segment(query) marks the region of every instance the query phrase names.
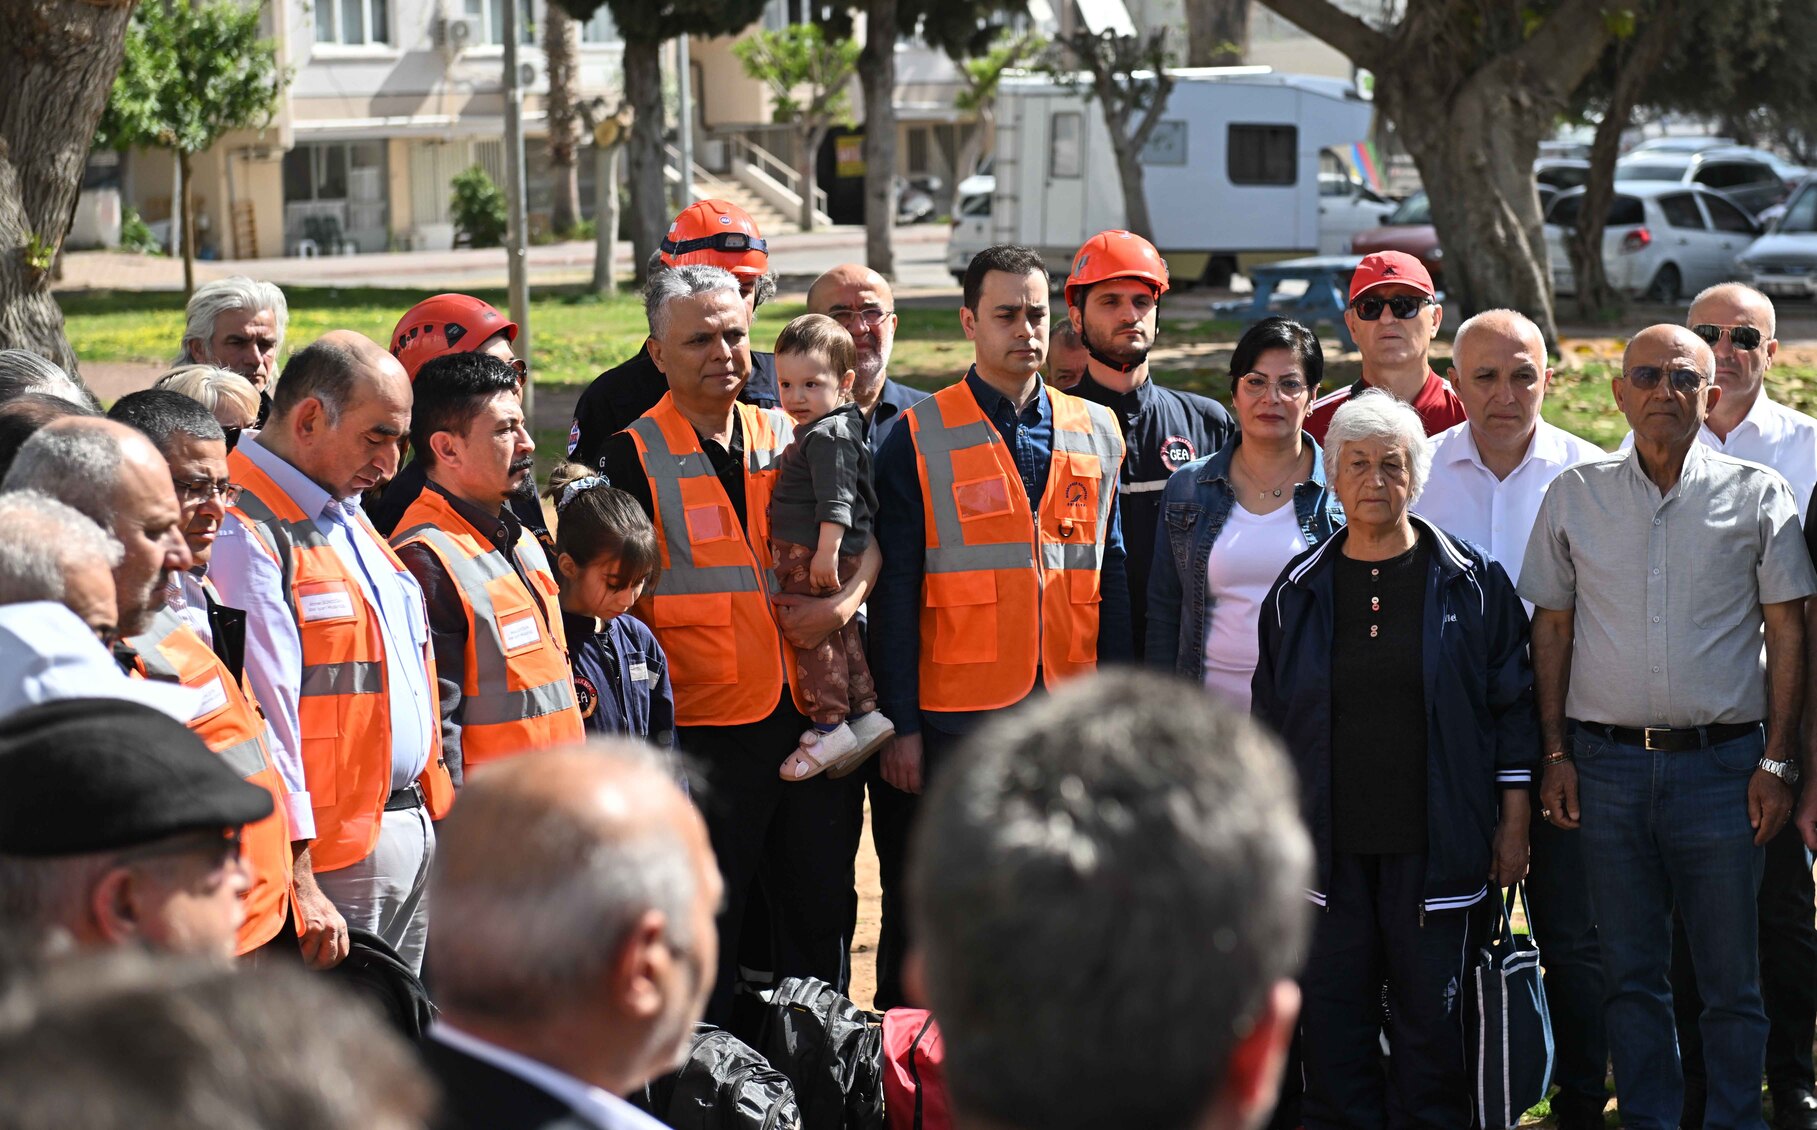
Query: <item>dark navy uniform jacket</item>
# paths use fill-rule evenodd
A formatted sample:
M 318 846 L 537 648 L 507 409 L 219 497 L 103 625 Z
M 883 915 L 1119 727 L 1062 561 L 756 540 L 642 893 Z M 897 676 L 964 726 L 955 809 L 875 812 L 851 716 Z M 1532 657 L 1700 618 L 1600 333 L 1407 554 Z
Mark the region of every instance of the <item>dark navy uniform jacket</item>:
M 574 461 L 597 469 L 604 441 L 652 409 L 669 389 L 667 380 L 651 358 L 646 344 L 633 358 L 601 374 L 583 392 L 577 402 L 569 439 L 569 455 Z M 738 399 L 763 408 L 777 408 L 779 403 L 773 353 L 751 350 L 751 373 Z
M 617 617 L 595 631 L 596 620 L 563 612 L 578 705 L 588 733 L 640 737 L 663 749 L 673 749 L 675 720 L 674 705 L 666 658 L 651 629 L 629 613 Z
M 1070 391 L 1075 395 L 1110 408 L 1122 427 L 1127 448 L 1118 489 L 1126 558 L 1136 660 L 1141 660 L 1146 638 L 1146 602 L 1163 490 L 1172 473 L 1187 463 L 1220 450 L 1237 430 L 1234 420 L 1220 403 L 1202 395 L 1165 388 L 1148 379 L 1130 394 L 1115 392 L 1097 384 L 1088 372 Z

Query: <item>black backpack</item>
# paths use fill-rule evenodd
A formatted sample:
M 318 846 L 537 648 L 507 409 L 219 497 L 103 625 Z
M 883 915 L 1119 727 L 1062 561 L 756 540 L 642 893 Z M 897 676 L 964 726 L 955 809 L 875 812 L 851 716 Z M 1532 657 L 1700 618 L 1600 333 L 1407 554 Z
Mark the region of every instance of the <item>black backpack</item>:
M 652 1081 L 629 1097 L 631 1102 L 675 1130 L 801 1130 L 802 1122 L 793 1087 L 788 1078 L 771 1067 L 758 1053 L 732 1035 L 708 1024 L 697 1025 L 686 1061 L 676 1073 Z
M 783 978 L 770 997 L 756 1049 L 793 1083 L 803 1115 L 804 1130 L 883 1130 L 882 1041 L 882 1015 L 861 1009 L 826 983 L 814 978 Z

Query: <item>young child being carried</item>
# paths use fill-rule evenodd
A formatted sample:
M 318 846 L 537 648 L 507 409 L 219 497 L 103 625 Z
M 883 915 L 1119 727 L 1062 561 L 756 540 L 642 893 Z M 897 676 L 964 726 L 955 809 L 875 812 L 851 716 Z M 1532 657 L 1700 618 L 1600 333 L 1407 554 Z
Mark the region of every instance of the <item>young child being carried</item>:
M 781 454 L 770 507 L 773 566 L 782 592 L 817 595 L 835 592 L 855 573 L 871 536 L 876 504 L 864 420 L 851 395 L 857 353 L 850 335 L 831 318 L 810 313 L 792 320 L 778 336 L 775 351 L 781 407 L 795 422 L 794 442 Z M 849 621 L 813 650 L 797 650 L 794 678 L 813 725 L 779 769 L 784 780 L 800 780 L 825 772 L 834 777 L 848 775 L 894 734 L 893 724 L 877 710 L 877 697 L 858 624 Z

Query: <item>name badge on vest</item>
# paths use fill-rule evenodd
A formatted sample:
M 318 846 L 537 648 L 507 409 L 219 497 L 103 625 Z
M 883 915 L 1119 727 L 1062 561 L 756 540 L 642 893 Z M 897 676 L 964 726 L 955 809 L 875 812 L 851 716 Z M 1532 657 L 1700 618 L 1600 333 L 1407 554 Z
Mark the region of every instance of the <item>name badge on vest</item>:
M 540 641 L 540 634 L 537 615 L 534 610 L 527 610 L 523 612 L 502 617 L 498 621 L 499 632 L 504 649 L 508 654 L 534 645 Z
M 353 619 L 355 615 L 354 595 L 345 581 L 322 581 L 303 584 L 298 589 L 298 608 L 301 621 L 307 623 Z
M 214 713 L 227 705 L 228 697 L 220 676 L 216 675 L 203 684 L 195 687 L 201 694 L 201 700 L 193 717 L 198 719 Z

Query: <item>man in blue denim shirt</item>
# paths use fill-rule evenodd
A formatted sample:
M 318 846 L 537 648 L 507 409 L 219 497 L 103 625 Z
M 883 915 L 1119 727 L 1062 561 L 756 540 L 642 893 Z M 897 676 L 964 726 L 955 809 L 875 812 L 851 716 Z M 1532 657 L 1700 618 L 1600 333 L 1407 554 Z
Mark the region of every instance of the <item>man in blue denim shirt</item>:
M 900 426 L 890 435 L 878 457 L 875 475 L 880 507 L 875 531 L 884 562 L 869 608 L 880 708 L 897 721 L 897 739 L 883 755 L 883 777 L 906 792 L 920 793 L 924 777 L 924 754 L 929 768 L 987 712 L 923 709 L 918 673 L 922 641 L 920 623 L 927 545 L 925 511 L 914 429 Z M 975 362 L 963 382 L 1011 454 L 1032 512 L 1040 507 L 1054 461 L 1054 396 L 1038 377 L 1048 342 L 1048 276 L 1039 256 L 1024 248 L 999 246 L 979 254 L 967 272 L 961 324 L 975 347 Z M 1131 653 L 1129 598 L 1118 512 L 1114 498 L 1110 501 L 1099 584 L 1102 595 L 1096 656 L 1099 665 L 1129 660 Z M 932 399 L 911 408 L 910 415 L 932 411 Z

